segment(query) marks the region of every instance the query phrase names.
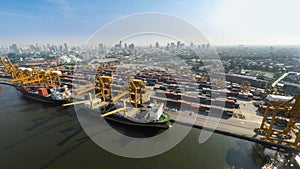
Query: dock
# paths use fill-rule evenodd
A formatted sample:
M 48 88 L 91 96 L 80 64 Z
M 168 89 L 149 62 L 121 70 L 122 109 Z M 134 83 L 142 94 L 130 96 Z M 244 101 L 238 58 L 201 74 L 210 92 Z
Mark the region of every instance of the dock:
M 229 118 L 220 117 L 220 118 L 216 117 L 208 116 L 204 114 L 191 112 L 187 111 L 167 111 L 171 118 L 171 122 L 196 128 L 202 129 L 221 134 L 233 137 L 250 141 L 262 144 L 270 147 L 276 149 L 286 149 L 294 151 L 300 151 L 297 148 L 285 145 L 275 143 L 261 139 L 265 136 L 256 133 L 258 132 L 253 131 L 260 126 L 263 118 L 263 114 L 258 111 L 253 111 L 253 109 L 257 109 L 252 103 L 254 101 L 244 101 L 240 100 L 237 102 L 241 105 L 240 109 L 234 110 L 234 115 Z M 218 125 L 215 129 L 208 126 L 205 126 L 205 122 L 217 124 Z M 180 112 L 182 119 L 181 120 L 177 119 Z M 239 118 L 238 114 L 244 115 L 244 118 Z M 194 124 L 190 123 L 190 121 L 194 121 L 195 120 Z
M 180 98 L 172 98 L 173 96 L 171 92 L 166 92 L 170 94 L 165 96 L 166 102 L 170 102 L 179 104 L 181 100 L 181 103 L 189 105 L 189 106 L 194 105 L 199 106 L 196 110 L 192 108 L 183 111 L 179 110 L 178 111 L 172 110 L 165 110 L 169 114 L 171 118 L 171 122 L 206 130 L 250 141 L 255 142 L 272 147 L 293 150 L 300 150 L 296 147 L 290 146 L 269 141 L 263 139 L 265 136 L 255 132 L 255 129 L 260 127 L 263 120 L 264 113 L 259 111 L 257 107 L 253 105 L 254 100 L 247 100 L 237 99 L 237 104 L 239 105 L 239 109 L 233 106 L 228 106 L 224 107 L 216 106 L 209 107 L 210 105 L 206 103 L 195 103 L 194 97 L 192 96 L 187 97 L 185 94 L 181 95 L 177 93 L 173 95 Z M 143 97 L 143 102 L 151 102 L 151 97 L 159 98 L 161 93 L 153 89 L 158 86 L 146 87 L 146 91 Z M 202 106 L 208 111 L 212 109 L 226 110 L 228 112 L 227 116 L 217 117 L 213 117 L 208 114 L 204 111 L 197 111 Z M 91 93 L 95 94 L 93 88 L 93 84 L 87 84 L 81 86 L 75 90 L 77 91 L 81 91 L 83 90 L 86 94 L 91 92 Z M 0 78 L 0 84 L 14 86 L 14 84 L 10 82 L 10 79 Z M 73 99 L 80 101 L 87 100 L 83 95 L 74 95 Z M 112 100 L 117 100 L 125 95 L 128 91 L 124 91 L 120 95 Z M 174 82 L 171 80 L 167 80 L 166 83 L 171 84 Z M 107 102 L 100 105 L 102 106 L 108 104 Z M 178 119 L 179 113 L 182 118 Z M 209 124 L 213 124 L 211 128 Z M 282 76 L 283 79 L 286 75 Z M 116 93 L 116 90 L 112 91 Z M 117 88 L 116 84 L 114 87 Z M 213 126 L 217 125 L 216 128 Z
M 0 84 L 8 85 L 11 86 L 15 86 L 11 81 L 10 83 L 10 79 L 4 78 L 0 78 Z

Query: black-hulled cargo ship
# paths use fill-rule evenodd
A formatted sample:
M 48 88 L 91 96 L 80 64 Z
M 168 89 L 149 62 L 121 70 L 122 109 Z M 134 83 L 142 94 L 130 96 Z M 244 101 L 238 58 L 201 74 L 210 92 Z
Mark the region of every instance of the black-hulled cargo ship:
M 41 102 L 54 105 L 61 105 L 70 102 L 71 97 L 71 93 L 66 86 L 57 88 L 55 87 L 49 88 L 34 86 L 16 86 L 17 89 L 24 97 Z
M 87 113 L 91 113 L 98 116 L 98 115 L 106 120 L 124 124 L 127 125 L 139 127 L 154 128 L 166 129 L 170 127 L 170 118 L 169 114 L 165 113 L 164 110 L 164 104 L 156 104 L 152 103 L 146 107 L 138 108 L 131 107 L 123 108 L 116 108 L 114 104 L 103 105 L 102 108 L 96 109 L 91 109 L 91 102 L 88 102 L 80 106 L 80 112 Z M 93 106 L 98 106 L 95 104 L 97 104 L 95 100 L 94 101 Z
M 134 126 L 145 127 L 156 128 L 160 128 L 165 129 L 169 128 L 170 124 L 170 118 L 168 114 L 164 112 L 156 119 L 157 118 L 149 119 L 139 118 L 127 116 L 126 116 L 120 112 L 123 112 L 121 111 L 118 113 L 113 114 L 103 117 L 107 120 L 113 121 L 124 124 Z M 141 111 L 137 113 L 139 113 L 143 114 L 143 111 Z M 147 113 L 147 110 L 144 110 L 144 113 Z

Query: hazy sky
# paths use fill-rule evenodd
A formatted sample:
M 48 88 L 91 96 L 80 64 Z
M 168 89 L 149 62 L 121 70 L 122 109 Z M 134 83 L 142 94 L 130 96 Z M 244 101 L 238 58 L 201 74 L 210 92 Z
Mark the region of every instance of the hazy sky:
M 97 30 L 102 26 L 120 17 L 136 13 L 147 12 L 161 12 L 177 16 L 196 26 L 209 40 L 213 44 L 300 44 L 300 23 L 297 18 L 300 16 L 300 1 L 296 0 L 199 0 L 188 1 L 176 0 L 171 1 L 163 0 L 151 0 L 147 1 L 139 0 L 133 0 L 127 1 L 123 0 L 117 1 L 84 0 L 80 1 L 72 0 L 28 0 L 24 1 L 8 0 L 0 0 L 0 45 L 5 45 L 13 43 L 21 44 L 38 43 L 60 43 L 67 42 L 71 44 L 82 44 Z

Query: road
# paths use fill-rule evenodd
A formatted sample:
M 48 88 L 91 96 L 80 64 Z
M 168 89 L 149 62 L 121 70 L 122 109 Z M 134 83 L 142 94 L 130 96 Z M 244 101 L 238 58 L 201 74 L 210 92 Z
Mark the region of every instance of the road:
M 274 82 L 270 85 L 273 87 L 275 87 L 277 83 L 278 83 L 287 76 L 290 72 L 286 73 L 285 73 Z

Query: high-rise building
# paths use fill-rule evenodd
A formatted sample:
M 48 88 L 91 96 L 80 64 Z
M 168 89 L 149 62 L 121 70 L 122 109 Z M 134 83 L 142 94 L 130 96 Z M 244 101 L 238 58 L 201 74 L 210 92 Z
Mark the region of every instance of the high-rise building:
M 128 47 L 130 50 L 134 50 L 134 44 L 132 43 L 128 45 Z
M 171 49 L 175 49 L 175 45 L 176 46 L 174 42 L 171 42 Z
M 120 40 L 118 44 L 115 44 L 115 48 L 117 49 L 121 49 L 122 47 L 122 40 L 121 42 Z
M 159 48 L 159 43 L 157 41 L 155 44 L 155 48 Z
M 101 52 L 104 51 L 104 45 L 101 43 L 100 42 L 98 46 L 99 48 L 100 53 Z
M 32 44 L 30 44 L 29 47 L 31 50 L 36 50 L 36 47 Z
M 49 46 L 49 48 L 48 48 L 50 52 L 56 52 L 57 51 L 55 47 L 57 46 L 51 45 L 53 46 Z
M 59 45 L 59 52 L 63 52 L 63 46 L 61 45 Z
M 68 47 L 67 43 L 64 43 L 64 51 L 68 52 L 66 51 L 68 51 Z
M 206 45 L 206 48 L 209 48 L 210 44 L 208 42 Z
M 10 50 L 13 52 L 17 53 L 18 51 L 18 49 L 16 44 L 12 44 L 10 47 Z
M 194 46 L 193 42 L 190 43 L 190 48 L 193 48 Z
M 38 43 L 36 43 L 36 50 L 39 51 L 40 51 L 40 48 Z
M 51 45 L 47 44 L 46 51 L 50 51 L 50 46 Z
M 124 46 L 125 49 L 127 49 L 127 43 L 125 43 Z
M 180 49 L 182 49 L 186 46 L 185 45 L 184 43 L 180 43 L 179 47 L 180 45 Z
M 177 44 L 177 50 L 181 49 L 180 48 L 180 41 L 178 41 Z
M 170 43 L 167 43 L 166 50 L 169 50 L 170 48 Z

